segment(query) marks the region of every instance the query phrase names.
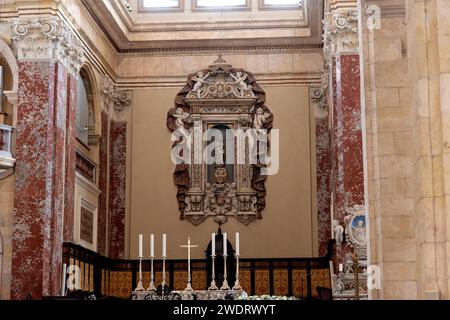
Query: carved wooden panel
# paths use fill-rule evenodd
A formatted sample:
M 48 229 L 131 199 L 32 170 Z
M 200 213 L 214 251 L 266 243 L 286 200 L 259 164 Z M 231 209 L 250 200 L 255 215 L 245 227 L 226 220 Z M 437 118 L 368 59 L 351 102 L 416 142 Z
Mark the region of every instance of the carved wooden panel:
M 270 291 L 269 270 L 256 270 L 255 273 L 255 294 L 258 295 L 270 295 Z
M 275 295 L 284 296 L 288 296 L 289 292 L 288 274 L 288 270 L 287 269 L 285 270 L 275 270 L 273 271 L 274 281 L 274 293 Z
M 293 295 L 297 297 L 306 297 L 307 295 L 307 274 L 306 270 L 296 269 L 295 268 L 292 272 L 293 290 Z

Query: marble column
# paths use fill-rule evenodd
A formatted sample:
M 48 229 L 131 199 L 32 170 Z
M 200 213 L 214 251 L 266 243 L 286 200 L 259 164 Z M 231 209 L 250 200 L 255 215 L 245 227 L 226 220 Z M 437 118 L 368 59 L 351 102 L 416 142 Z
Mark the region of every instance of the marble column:
M 115 259 L 121 259 L 125 258 L 125 226 L 126 204 L 126 163 L 127 123 L 123 122 L 111 122 L 110 131 L 110 174 L 109 207 L 109 257 Z
M 13 45 L 19 61 L 19 84 L 17 109 L 16 152 L 17 161 L 16 168 L 16 182 L 13 217 L 13 244 L 11 294 L 11 299 L 39 298 L 43 296 L 56 295 L 60 293 L 65 193 L 67 135 L 68 87 L 68 73 L 75 73 L 82 60 L 79 48 L 74 41 L 73 35 L 65 25 L 57 18 L 41 18 L 39 19 L 15 19 L 12 23 L 12 33 Z M 67 45 L 72 49 L 66 51 Z
M 361 78 L 358 27 L 358 13 L 356 2 L 333 0 L 329 10 L 325 15 L 324 48 L 328 75 L 326 87 L 329 91 L 330 120 L 331 126 L 331 162 L 332 172 L 331 176 L 332 208 L 332 220 L 336 220 L 339 224 L 345 228 L 347 237 L 342 244 L 338 243 L 338 263 L 345 263 L 347 253 L 353 253 L 358 246 L 351 238 L 352 229 L 348 225 L 356 211 L 365 205 L 363 144 L 361 92 Z M 366 245 L 356 250 L 362 259 L 366 259 Z
M 325 90 L 321 87 L 311 87 L 311 103 L 313 110 L 315 122 L 316 160 L 317 206 L 318 240 L 318 248 L 320 256 L 325 256 L 328 249 L 328 240 L 332 237 L 331 226 L 331 213 L 330 209 L 331 203 L 330 180 L 331 176 L 330 141 L 330 137 L 328 115 L 327 96 Z
M 108 219 L 108 233 L 107 238 L 109 257 L 116 259 L 125 259 L 125 227 L 126 205 L 126 186 L 127 134 L 127 124 L 126 120 L 127 110 L 132 104 L 132 91 L 127 89 L 120 88 L 116 85 L 108 77 L 104 77 L 103 91 L 102 91 L 105 110 L 111 111 L 112 117 L 109 128 L 109 186 Z M 102 121 L 109 121 L 103 115 Z M 106 130 L 103 134 L 107 134 Z
M 107 213 L 108 191 L 108 152 L 109 134 L 108 136 L 109 128 L 109 119 L 108 115 L 106 111 L 102 111 L 101 116 L 101 139 L 99 147 L 99 155 L 100 159 L 99 164 L 99 188 L 101 191 L 99 202 L 98 219 L 98 238 L 97 245 L 99 254 L 105 256 L 107 255 L 106 247 L 107 239 Z
M 66 123 L 65 167 L 65 199 L 64 222 L 64 241 L 67 242 L 73 241 L 74 237 L 74 204 L 75 182 L 76 160 L 76 122 L 77 100 L 77 80 L 73 75 L 69 75 L 67 88 L 68 96 L 67 102 Z

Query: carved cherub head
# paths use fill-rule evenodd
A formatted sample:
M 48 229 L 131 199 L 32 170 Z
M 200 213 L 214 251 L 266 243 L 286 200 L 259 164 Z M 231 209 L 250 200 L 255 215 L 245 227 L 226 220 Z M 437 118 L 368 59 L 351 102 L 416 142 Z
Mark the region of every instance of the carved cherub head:
M 258 116 L 259 115 L 263 115 L 264 114 L 264 110 L 262 108 L 258 108 L 256 112 Z
M 176 113 L 180 115 L 184 113 L 184 110 L 180 107 L 179 106 L 176 110 Z

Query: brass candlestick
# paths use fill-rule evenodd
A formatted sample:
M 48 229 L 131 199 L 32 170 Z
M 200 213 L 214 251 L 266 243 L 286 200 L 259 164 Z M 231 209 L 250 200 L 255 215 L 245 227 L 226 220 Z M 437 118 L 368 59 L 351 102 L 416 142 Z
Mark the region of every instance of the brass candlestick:
M 223 256 L 224 260 L 224 279 L 222 287 L 221 286 L 220 290 L 230 290 L 230 288 L 227 279 L 227 255 L 225 255 Z
M 212 255 L 212 279 L 210 287 L 207 289 L 213 291 L 213 290 L 217 290 L 219 289 L 216 284 L 215 277 L 215 259 L 216 259 L 215 255 Z
M 142 265 L 143 257 L 139 257 L 139 281 L 135 290 L 137 292 L 141 292 L 145 291 L 145 288 L 143 287 L 142 276 Z
M 242 290 L 242 288 L 239 281 L 239 255 L 237 255 L 236 258 L 236 279 L 235 284 L 233 288 L 233 290 L 240 291 L 238 290 Z
M 161 288 L 162 286 L 161 299 L 164 300 L 164 296 L 166 284 L 166 274 L 165 270 L 166 268 L 165 266 L 167 257 L 164 256 L 162 257 L 163 261 L 163 266 L 162 281 Z
M 151 257 L 151 266 L 150 283 L 149 288 L 146 290 L 149 292 L 155 292 L 156 290 L 156 288 L 154 284 L 154 257 Z

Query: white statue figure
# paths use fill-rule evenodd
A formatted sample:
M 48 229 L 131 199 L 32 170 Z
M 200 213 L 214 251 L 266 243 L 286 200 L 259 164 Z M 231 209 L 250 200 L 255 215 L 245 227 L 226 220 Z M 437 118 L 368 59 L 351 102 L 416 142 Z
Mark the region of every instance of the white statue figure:
M 258 108 L 256 111 L 256 113 L 254 121 L 254 128 L 259 130 L 263 129 L 264 125 L 264 124 L 270 116 L 270 114 L 269 113 L 265 113 L 263 108 Z
M 345 288 L 345 286 L 342 280 L 338 275 L 334 274 L 333 275 L 334 289 L 336 294 L 342 294 Z
M 333 226 L 334 238 L 336 240 L 336 244 L 339 246 L 341 246 L 344 241 L 344 227 L 341 225 L 340 225 L 338 220 L 334 220 L 333 222 Z
M 366 243 L 366 232 L 363 220 L 358 220 L 357 226 L 353 227 L 352 228 L 354 238 L 360 243 L 362 244 Z
M 237 72 L 234 76 L 231 72 L 230 75 L 234 80 L 235 78 L 235 83 L 238 87 L 241 92 L 241 94 L 242 96 L 244 92 L 252 90 L 252 86 L 246 83 L 245 81 L 247 80 L 249 74 L 241 72 Z
M 226 164 L 225 163 L 224 157 L 225 153 L 224 148 L 224 144 L 222 141 L 218 141 L 215 146 L 215 164 L 220 165 Z
M 188 119 L 190 115 L 189 114 L 189 113 L 184 112 L 184 110 L 180 107 L 178 108 L 177 108 L 175 113 L 172 116 L 176 118 L 176 122 L 177 128 L 183 127 L 183 128 L 185 127 L 184 120 Z
M 207 77 L 209 77 L 210 73 L 207 73 L 206 75 L 202 72 L 201 71 L 197 73 L 197 75 L 192 78 L 192 81 L 196 82 L 192 90 L 193 92 L 197 92 L 199 96 L 200 95 L 199 91 L 203 85 L 207 83 L 206 80 Z

